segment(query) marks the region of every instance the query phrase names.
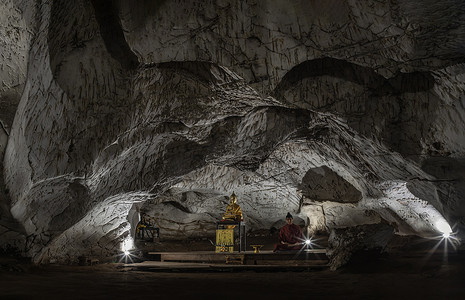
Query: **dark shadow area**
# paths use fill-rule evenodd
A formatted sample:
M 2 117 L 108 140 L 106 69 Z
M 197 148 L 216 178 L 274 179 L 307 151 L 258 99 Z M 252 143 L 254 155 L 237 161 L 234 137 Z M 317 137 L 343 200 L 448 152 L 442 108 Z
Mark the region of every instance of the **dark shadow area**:
M 97 21 L 99 25 L 101 35 L 104 41 L 106 47 L 111 56 L 120 63 L 123 68 L 128 69 L 135 69 L 139 63 L 136 55 L 132 51 L 126 41 L 124 35 L 120 22 L 118 14 L 118 8 L 114 0 L 92 0 L 92 4 L 94 8 Z
M 392 262 L 389 262 L 389 254 L 382 252 L 382 249 L 378 248 L 380 249 L 361 250 L 355 252 L 350 259 L 347 264 L 340 269 L 341 272 L 350 273 L 368 273 L 385 272 L 389 269 L 403 267 L 406 265 L 402 264 L 392 264 Z
M 122 0 L 114 0 L 117 4 L 119 9 L 121 9 L 124 13 L 129 15 L 128 19 L 131 19 L 132 25 L 128 30 L 136 30 L 144 26 L 147 19 L 155 15 L 160 9 L 164 4 L 168 2 L 167 0 L 137 0 L 137 2 Z
M 357 84 L 369 88 L 373 96 L 379 96 L 392 95 L 404 93 L 411 93 L 429 90 L 434 86 L 434 77 L 428 72 L 399 73 L 392 78 L 387 79 L 377 73 L 371 68 L 365 67 L 342 60 L 326 57 L 324 58 L 306 61 L 292 68 L 282 79 L 275 89 L 274 92 L 279 99 L 280 94 L 302 79 L 313 77 L 328 76 L 334 77 L 346 80 Z
M 302 194 L 306 197 L 316 201 L 330 201 L 346 203 L 356 203 L 362 199 L 362 194 L 351 184 L 332 170 L 325 166 L 320 166 L 322 167 L 313 168 L 307 171 L 303 178 L 298 188 L 302 191 Z
M 377 256 L 373 254 L 360 252 L 359 257 L 355 258 L 347 268 L 336 271 L 323 270 L 319 271 L 287 271 L 259 272 L 249 271 L 233 272 L 229 271 L 217 272 L 191 272 L 187 271 L 157 272 L 137 271 L 119 264 L 105 264 L 89 266 L 47 266 L 35 267 L 5 257 L 0 257 L 0 298 L 5 299 L 131 299 L 136 298 L 199 299 L 234 299 L 241 298 L 248 299 L 307 298 L 318 299 L 463 299 L 465 295 L 463 284 L 465 273 L 463 255 L 444 263 L 432 259 L 425 267 L 418 269 L 417 257 L 408 257 L 407 252 L 403 258 L 383 255 Z
M 117 6 L 115 1 L 107 0 L 91 0 L 91 6 L 84 6 L 88 3 L 82 3 L 71 1 L 58 0 L 53 2 L 51 9 L 51 15 L 48 36 L 51 68 L 55 78 L 59 77 L 60 69 L 66 58 L 74 49 L 85 48 L 89 42 L 94 39 L 95 32 L 89 32 L 92 28 L 92 13 L 94 13 L 99 27 L 100 33 L 108 52 L 124 69 L 129 70 L 135 69 L 139 64 L 137 56 L 131 50 L 125 39 L 122 27 L 120 23 Z M 93 6 L 94 12 L 91 11 Z

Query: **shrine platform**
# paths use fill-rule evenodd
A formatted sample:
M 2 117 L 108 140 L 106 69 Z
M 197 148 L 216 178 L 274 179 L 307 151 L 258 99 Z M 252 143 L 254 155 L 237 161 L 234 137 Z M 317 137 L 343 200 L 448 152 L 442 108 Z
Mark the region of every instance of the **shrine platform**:
M 211 267 L 215 267 L 219 264 L 227 266 L 233 265 L 252 266 L 277 266 L 281 265 L 294 266 L 327 266 L 328 262 L 325 249 L 311 249 L 299 251 L 285 251 L 275 253 L 271 251 L 261 251 L 255 254 L 254 251 L 230 252 L 218 253 L 211 251 L 172 252 L 148 252 L 151 262 L 170 263 L 199 264 L 211 265 Z
M 158 272 L 225 272 L 248 271 L 268 272 L 283 271 L 315 271 L 327 269 L 330 267 L 326 264 L 307 264 L 303 263 L 299 264 L 289 264 L 285 263 L 270 265 L 260 265 L 262 264 L 252 265 L 229 264 L 219 263 L 212 264 L 204 263 L 195 263 L 173 262 L 146 261 L 138 263 L 126 264 L 123 267 L 132 270 Z

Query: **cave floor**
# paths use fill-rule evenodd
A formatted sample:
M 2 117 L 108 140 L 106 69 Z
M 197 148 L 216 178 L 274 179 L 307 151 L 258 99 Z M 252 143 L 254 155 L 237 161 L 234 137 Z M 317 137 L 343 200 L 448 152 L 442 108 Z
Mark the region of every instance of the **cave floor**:
M 444 258 L 443 254 L 430 256 L 416 252 L 393 255 L 374 256 L 363 254 L 357 256 L 346 266 L 336 271 L 326 269 L 320 270 L 292 271 L 284 267 L 270 271 L 242 270 L 217 272 L 196 270 L 180 271 L 174 268 L 170 271 L 157 272 L 143 271 L 116 263 L 90 266 L 34 266 L 24 261 L 7 257 L 0 257 L 0 299 L 132 299 L 146 297 L 157 299 L 276 299 L 281 296 L 309 299 L 445 299 L 465 299 L 465 252 L 454 253 Z

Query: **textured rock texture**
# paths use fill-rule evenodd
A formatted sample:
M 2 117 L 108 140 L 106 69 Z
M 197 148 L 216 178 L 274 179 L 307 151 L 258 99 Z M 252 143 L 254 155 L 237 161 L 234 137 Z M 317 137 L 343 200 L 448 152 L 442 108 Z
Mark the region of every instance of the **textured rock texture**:
M 16 109 L 17 108 L 26 79 L 27 73 L 27 65 L 29 58 L 28 54 L 32 37 L 35 30 L 32 20 L 32 15 L 34 12 L 34 5 L 25 1 L 4 0 L 0 5 L 1 14 L 0 15 L 0 43 L 2 51 L 0 55 L 1 59 L 0 74 L 0 104 L 2 108 L 0 112 L 0 119 L 3 127 L 8 130 L 12 124 Z
M 1 3 L 2 42 L 15 50 L 2 49 L 1 119 L 4 125 L 5 151 L 3 165 L 5 188 L 0 219 L 0 239 L 3 245 L 13 245 L 38 262 L 74 262 L 80 255 L 112 256 L 133 236 L 140 211 L 155 217 L 163 237 L 175 239 L 211 236 L 233 190 L 237 194 L 249 230 L 267 229 L 280 223 L 287 211 L 292 213 L 312 232 L 327 232 L 370 225 L 376 235 L 378 223 L 389 222 L 398 234 L 441 235 L 439 223 L 449 222 L 460 236 L 465 228 L 465 70 L 463 46 L 465 39 L 465 6 L 462 1 L 423 1 L 421 6 L 412 1 L 219 1 L 141 1 L 136 5 L 127 1 L 79 0 L 44 0 L 35 3 L 11 0 Z
M 7 0 L 0 3 L 0 60 L 1 62 L 0 71 L 0 156 L 2 159 L 0 166 L 3 171 L 4 164 L 3 159 L 8 141 L 10 131 L 16 111 L 26 79 L 27 73 L 27 65 L 29 58 L 28 54 L 35 29 L 32 19 L 35 10 L 35 6 L 27 1 L 11 1 Z M 25 246 L 25 240 L 24 231 L 21 224 L 17 222 L 11 214 L 10 209 L 10 199 L 8 195 L 8 189 L 5 185 L 3 173 L 0 179 L 0 249 L 16 251 L 20 252 Z
M 330 259 L 330 267 L 334 270 L 347 263 L 350 259 L 352 254 L 358 251 L 365 250 L 384 251 L 388 243 L 393 236 L 393 228 L 386 224 L 375 224 L 373 225 L 364 225 L 342 229 L 333 229 L 329 237 L 328 244 L 328 250 L 327 254 Z

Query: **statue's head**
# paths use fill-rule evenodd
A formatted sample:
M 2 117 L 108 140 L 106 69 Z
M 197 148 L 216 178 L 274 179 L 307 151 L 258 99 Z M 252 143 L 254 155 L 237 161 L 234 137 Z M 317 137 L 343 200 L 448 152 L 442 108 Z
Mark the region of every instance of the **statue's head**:
M 230 202 L 232 203 L 236 203 L 237 199 L 237 197 L 234 192 L 233 192 L 230 197 Z

